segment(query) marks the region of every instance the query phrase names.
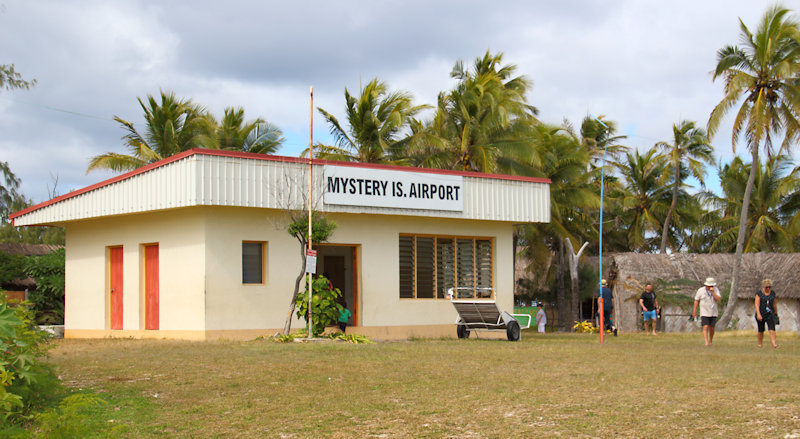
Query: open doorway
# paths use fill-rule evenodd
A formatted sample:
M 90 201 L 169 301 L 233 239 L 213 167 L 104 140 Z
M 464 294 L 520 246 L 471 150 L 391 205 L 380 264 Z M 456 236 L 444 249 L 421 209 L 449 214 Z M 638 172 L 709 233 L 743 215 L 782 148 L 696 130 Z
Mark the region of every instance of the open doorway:
M 317 259 L 317 273 L 328 278 L 334 288 L 338 288 L 342 292 L 342 296 L 352 314 L 352 320 L 348 325 L 353 326 L 359 326 L 359 314 L 358 275 L 358 246 L 354 245 L 326 244 L 320 244 L 316 246 L 318 254 Z

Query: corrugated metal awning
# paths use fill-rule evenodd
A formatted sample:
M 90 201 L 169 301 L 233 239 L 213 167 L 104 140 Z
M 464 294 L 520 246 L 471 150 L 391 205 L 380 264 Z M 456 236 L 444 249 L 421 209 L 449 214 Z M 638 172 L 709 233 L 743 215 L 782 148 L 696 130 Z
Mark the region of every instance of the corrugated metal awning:
M 15 213 L 10 216 L 15 225 L 48 225 L 99 217 L 137 213 L 194 206 L 231 206 L 276 209 L 305 209 L 307 204 L 308 159 L 214 150 L 193 149 L 116 177 Z M 319 211 L 331 212 L 418 216 L 525 223 L 550 221 L 549 180 L 543 179 L 442 170 L 314 160 L 314 205 Z M 322 169 L 326 167 L 364 168 L 386 173 L 406 173 L 457 176 L 463 187 L 463 209 L 459 211 L 426 209 L 325 204 L 323 200 L 324 180 Z

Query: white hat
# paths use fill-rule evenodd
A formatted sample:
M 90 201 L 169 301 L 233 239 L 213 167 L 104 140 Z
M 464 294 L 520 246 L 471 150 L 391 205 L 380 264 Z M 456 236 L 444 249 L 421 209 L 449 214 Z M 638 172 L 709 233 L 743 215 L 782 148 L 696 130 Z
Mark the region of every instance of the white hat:
M 716 283 L 714 278 L 712 277 L 707 277 L 704 283 L 705 286 L 716 286 Z

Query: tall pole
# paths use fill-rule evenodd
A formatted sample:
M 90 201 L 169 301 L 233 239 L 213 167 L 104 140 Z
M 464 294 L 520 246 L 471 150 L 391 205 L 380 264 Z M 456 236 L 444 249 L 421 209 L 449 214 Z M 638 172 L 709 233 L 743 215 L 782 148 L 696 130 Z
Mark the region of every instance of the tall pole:
M 313 85 L 310 88 L 310 118 L 309 141 L 309 171 L 308 200 L 308 245 L 307 250 L 310 251 L 313 249 L 312 242 L 312 207 L 313 185 Z M 307 271 L 308 308 L 308 333 L 307 337 L 311 340 L 313 331 L 312 314 L 312 287 L 311 272 Z
M 607 148 L 608 144 L 605 141 L 603 158 L 601 168 L 601 185 L 600 194 L 601 198 L 600 205 L 599 228 L 599 279 L 601 282 L 599 293 L 598 308 L 600 332 L 600 343 L 603 344 L 605 335 L 604 314 L 604 304 L 602 280 L 603 278 L 602 251 L 603 247 L 602 243 L 603 231 L 603 209 L 604 187 L 604 171 L 606 159 Z M 608 126 L 599 119 L 595 118 L 600 124 L 608 130 Z

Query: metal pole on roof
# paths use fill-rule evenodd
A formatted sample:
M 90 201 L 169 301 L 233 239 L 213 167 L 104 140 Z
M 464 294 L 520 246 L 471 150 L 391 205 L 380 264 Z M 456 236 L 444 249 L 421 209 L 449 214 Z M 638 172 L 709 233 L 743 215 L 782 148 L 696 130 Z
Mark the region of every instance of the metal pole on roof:
M 604 328 L 604 304 L 602 280 L 603 278 L 602 272 L 603 268 L 602 261 L 602 256 L 603 216 L 603 207 L 604 185 L 604 171 L 606 159 L 607 147 L 607 141 L 604 147 L 604 151 L 601 169 L 600 209 L 599 228 L 599 279 L 601 283 L 599 291 L 598 309 L 600 332 L 600 343 L 604 344 L 604 337 L 605 333 Z M 594 118 L 607 130 L 608 130 L 608 126 L 598 118 Z
M 309 142 L 309 174 L 308 197 L 308 249 L 309 253 L 313 248 L 312 241 L 312 207 L 313 185 L 313 98 L 313 85 L 310 88 L 310 119 Z M 313 331 L 312 314 L 312 287 L 311 272 L 307 270 L 307 282 L 306 286 L 308 291 L 308 331 L 307 338 L 311 340 Z

